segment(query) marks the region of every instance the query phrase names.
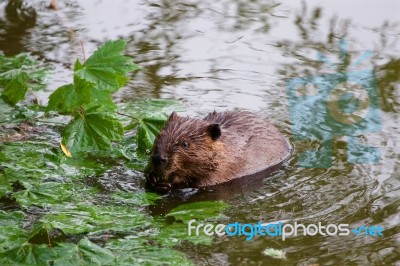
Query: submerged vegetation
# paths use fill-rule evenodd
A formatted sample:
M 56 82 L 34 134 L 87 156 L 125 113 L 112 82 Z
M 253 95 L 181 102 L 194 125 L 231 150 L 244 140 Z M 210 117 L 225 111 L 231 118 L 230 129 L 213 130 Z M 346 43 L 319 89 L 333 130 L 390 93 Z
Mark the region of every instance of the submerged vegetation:
M 12 58 L 0 56 L 0 110 L 0 235 L 0 265 L 131 265 L 137 263 L 152 264 L 167 264 L 184 265 L 193 264 L 176 248 L 183 243 L 194 245 L 207 245 L 212 243 L 212 238 L 207 236 L 197 237 L 187 235 L 187 224 L 190 219 L 205 220 L 216 220 L 227 206 L 224 202 L 200 202 L 182 205 L 172 210 L 164 216 L 150 215 L 148 209 L 160 196 L 143 190 L 143 175 L 129 170 L 142 170 L 146 163 L 148 153 L 155 136 L 163 125 L 169 112 L 181 108 L 178 102 L 170 100 L 148 100 L 126 104 L 114 104 L 111 94 L 119 89 L 127 82 L 129 73 L 140 68 L 130 58 L 122 55 L 126 41 L 108 41 L 83 63 L 76 61 L 73 73 L 73 82 L 57 89 L 50 95 L 48 105 L 43 107 L 36 101 L 25 100 L 28 93 L 45 88 L 45 78 L 50 68 L 25 53 Z M 134 183 L 133 187 L 112 186 L 113 172 L 124 172 Z M 105 185 L 99 181 L 102 177 L 107 180 Z

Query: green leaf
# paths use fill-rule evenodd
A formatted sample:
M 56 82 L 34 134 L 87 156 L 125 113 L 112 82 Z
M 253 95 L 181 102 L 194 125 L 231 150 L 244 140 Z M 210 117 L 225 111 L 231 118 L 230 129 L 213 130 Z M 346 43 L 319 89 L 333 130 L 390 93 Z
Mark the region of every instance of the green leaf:
M 82 88 L 77 87 L 73 84 L 68 84 L 60 87 L 51 94 L 49 98 L 49 102 L 47 107 L 47 111 L 54 110 L 52 111 L 57 111 L 61 113 L 68 114 L 72 113 L 75 109 L 86 104 L 90 102 L 91 98 L 91 87 L 80 87 Z
M 128 72 L 140 69 L 136 64 L 134 64 L 131 58 L 121 55 L 124 50 L 127 42 L 123 40 L 118 40 L 116 41 L 108 41 L 102 46 L 83 64 L 78 61 L 76 62 L 74 70 L 74 76 L 76 77 L 95 84 L 97 89 L 101 90 L 105 90 L 113 92 L 117 90 L 125 84 L 128 79 L 126 76 Z
M 187 222 L 193 219 L 200 220 L 208 219 L 213 218 L 220 216 L 221 212 L 226 209 L 229 205 L 221 201 L 205 201 L 201 202 L 197 202 L 186 204 L 181 205 L 175 208 L 166 215 L 168 216 L 172 216 L 176 219 L 181 220 Z
M 126 103 L 119 104 L 118 108 L 120 112 L 124 113 L 136 118 L 136 119 L 131 122 L 135 123 L 138 120 L 150 117 L 167 117 L 174 111 L 180 112 L 185 110 L 181 102 L 171 99 L 145 99 L 143 100 Z
M 0 172 L 0 198 L 1 198 L 7 194 L 8 192 L 12 191 L 12 183 L 5 174 Z M 2 203 L 0 203 L 0 210 L 2 206 Z M 1 160 L 1 155 L 0 157 L 0 162 Z
M 21 72 L 20 74 L 13 78 L 7 83 L 6 84 L 3 92 L 1 97 L 2 97 L 5 102 L 13 106 L 19 101 L 24 99 L 27 91 L 28 91 L 28 88 L 26 83 L 28 79 L 28 77 L 26 73 L 25 72 Z
M 175 250 L 169 248 L 165 248 L 159 247 L 155 245 L 150 245 L 143 239 L 132 238 L 128 239 L 119 239 L 113 240 L 106 244 L 106 248 L 111 250 L 115 254 L 117 259 L 116 262 L 117 265 L 193 265 L 193 263 L 188 260 L 184 254 Z
M 0 159 L 3 172 L 10 182 L 16 181 L 40 184 L 45 179 L 57 179 L 71 177 L 73 178 L 83 176 L 87 172 L 91 173 L 94 171 L 83 171 L 85 166 L 81 166 L 82 174 L 72 165 L 74 162 L 65 158 L 58 147 L 50 144 L 41 142 L 26 141 L 24 142 L 13 142 L 2 144 L 0 146 Z M 96 166 L 90 166 L 91 169 Z M 88 160 L 85 164 L 89 164 Z
M 27 235 L 22 228 L 22 222 L 25 217 L 23 213 L 15 211 L 16 212 L 8 212 L 0 210 L 0 251 L 12 248 L 14 246 L 19 245 L 26 241 Z
M 15 108 L 10 107 L 10 105 L 5 103 L 5 102 L 0 96 L 0 111 L 1 109 L 0 116 L 0 124 L 6 124 L 11 125 L 20 121 L 15 121 Z M 4 134 L 4 132 L 0 132 L 0 136 Z
M 47 214 L 40 219 L 40 222 L 50 228 L 57 228 L 68 234 L 91 233 L 97 233 L 110 230 L 122 232 L 130 231 L 136 228 L 141 228 L 150 225 L 150 219 L 146 217 L 138 211 L 132 210 L 132 208 L 124 206 L 96 206 L 84 204 L 86 205 L 75 205 L 70 204 L 66 206 L 58 206 L 58 208 L 51 213 Z
M 148 153 L 151 149 L 155 139 L 158 134 L 164 125 L 166 121 L 167 117 L 148 117 L 150 118 L 146 118 L 139 120 L 139 124 L 137 136 L 138 150 L 142 152 Z
M 22 246 L 16 247 L 8 251 L 0 253 L 0 262 L 3 265 L 68 265 L 115 265 L 115 255 L 110 251 L 108 249 L 102 248 L 85 238 L 80 240 L 78 244 L 62 243 L 54 247 L 50 247 L 44 244 L 40 245 L 30 244 L 26 243 Z
M 286 259 L 286 255 L 284 251 L 272 248 L 267 248 L 261 253 L 264 255 L 271 257 L 275 259 Z
M 46 245 L 35 245 L 26 243 L 22 245 L 12 248 L 12 249 L 2 253 L 0 253 L 0 262 L 3 265 L 50 265 L 47 263 L 57 255 L 52 248 L 50 248 Z
M 101 264 L 105 265 L 111 262 L 115 259 L 114 255 L 108 250 L 100 247 L 89 241 L 88 239 L 84 238 L 78 244 L 79 250 L 82 257 L 88 262 L 95 263 L 93 264 L 101 265 Z
M 116 106 L 113 101 L 111 94 L 111 92 L 97 89 L 93 86 L 90 91 L 91 102 L 87 103 L 88 104 L 83 105 L 84 109 L 89 109 L 97 106 L 97 110 L 113 112 L 116 108 Z
M 99 151 L 106 151 L 111 149 L 111 142 L 121 140 L 123 136 L 123 128 L 119 121 L 110 114 L 98 112 L 93 112 L 95 113 L 80 114 L 73 119 L 65 128 L 62 134 L 62 142 L 69 150 L 74 155 L 81 155 L 84 153 L 95 153 Z
M 99 110 L 110 111 L 114 111 L 116 107 L 113 101 L 111 96 L 111 92 L 107 91 L 101 90 L 96 89 L 93 84 L 85 82 L 81 80 L 78 83 L 65 85 L 59 88 L 50 95 L 48 105 L 46 111 L 57 111 L 63 114 L 70 114 L 74 112 L 77 108 L 81 107 L 86 110 L 95 107 Z
M 77 245 L 66 243 L 60 244 L 53 249 L 56 253 L 58 257 L 54 259 L 54 266 L 59 265 L 114 265 L 115 260 L 115 256 L 112 252 L 93 243 L 86 238 L 82 238 Z
M 70 200 L 74 192 L 71 184 L 62 184 L 54 182 L 47 182 L 37 185 L 33 185 L 26 182 L 23 182 L 25 189 L 17 192 L 13 194 L 19 204 L 26 207 L 33 205 L 43 206 L 51 204 L 56 204 L 61 203 L 65 201 Z
M 200 244 L 209 245 L 213 243 L 213 237 L 202 234 L 196 235 L 194 234 L 188 235 L 188 222 L 193 219 L 197 220 L 194 224 L 204 223 L 205 221 L 210 222 L 216 221 L 222 217 L 222 211 L 226 209 L 228 205 L 221 201 L 205 201 L 203 202 L 198 202 L 181 205 L 175 208 L 169 213 L 166 216 L 171 218 L 163 219 L 159 218 L 155 220 L 159 228 L 159 232 L 156 238 L 158 243 L 161 243 L 165 246 L 174 246 L 184 241 L 188 241 L 194 244 Z M 170 220 L 170 222 L 166 221 Z
M 136 139 L 138 151 L 142 153 L 148 153 L 151 149 L 155 138 L 164 125 L 168 117 L 172 111 L 182 111 L 183 109 L 181 103 L 175 100 L 167 99 L 148 99 L 126 104 L 121 104 L 120 107 L 121 112 L 135 118 L 125 127 L 125 130 L 129 130 L 137 128 L 137 137 Z
M 151 192 L 131 192 L 119 191 L 112 194 L 112 197 L 116 202 L 128 204 L 133 204 L 139 206 L 154 205 L 155 201 L 161 198 L 159 195 Z
M 28 89 L 37 90 L 44 88 L 44 79 L 48 71 L 47 68 L 43 67 L 41 63 L 37 61 L 32 57 L 26 54 L 20 54 L 14 57 L 5 57 L 4 55 L 0 55 L 0 86 L 4 88 L 4 90 L 1 96 L 5 102 L 11 105 L 15 105 L 18 102 L 24 99 Z

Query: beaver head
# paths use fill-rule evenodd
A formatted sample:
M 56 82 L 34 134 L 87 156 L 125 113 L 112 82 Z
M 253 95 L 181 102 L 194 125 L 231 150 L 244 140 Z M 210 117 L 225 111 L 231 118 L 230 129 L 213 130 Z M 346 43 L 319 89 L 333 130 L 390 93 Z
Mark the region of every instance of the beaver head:
M 222 132 L 219 124 L 210 122 L 203 120 L 186 117 L 180 117 L 174 111 L 168 119 L 162 130 L 156 138 L 153 147 L 148 167 L 146 171 L 147 185 L 160 192 L 165 192 L 172 188 L 187 187 L 195 187 L 200 180 L 207 180 L 213 172 L 217 170 L 219 162 L 218 158 L 224 151 L 224 145 L 220 140 Z

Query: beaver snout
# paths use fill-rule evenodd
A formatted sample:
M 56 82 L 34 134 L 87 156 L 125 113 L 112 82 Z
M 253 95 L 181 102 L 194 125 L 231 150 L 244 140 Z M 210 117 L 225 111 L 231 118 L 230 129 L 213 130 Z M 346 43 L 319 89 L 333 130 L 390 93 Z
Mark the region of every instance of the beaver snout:
M 156 154 L 151 157 L 151 159 L 153 164 L 157 167 L 164 166 L 166 165 L 168 160 L 166 156 L 165 155 L 157 154 Z
M 166 193 L 171 190 L 171 184 L 165 180 L 162 178 L 164 178 L 164 174 L 165 168 L 168 162 L 168 158 L 164 154 L 156 153 L 151 156 L 151 167 L 146 179 L 146 186 L 160 193 Z

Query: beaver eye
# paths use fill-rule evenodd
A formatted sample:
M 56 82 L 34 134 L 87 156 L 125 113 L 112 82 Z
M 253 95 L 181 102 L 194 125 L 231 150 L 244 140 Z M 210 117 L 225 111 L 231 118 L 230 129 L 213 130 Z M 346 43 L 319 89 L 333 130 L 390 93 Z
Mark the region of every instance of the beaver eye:
M 184 148 L 188 148 L 189 146 L 188 142 L 185 142 L 185 141 L 181 143 L 181 146 Z

